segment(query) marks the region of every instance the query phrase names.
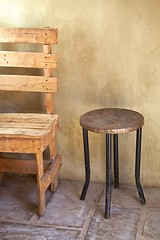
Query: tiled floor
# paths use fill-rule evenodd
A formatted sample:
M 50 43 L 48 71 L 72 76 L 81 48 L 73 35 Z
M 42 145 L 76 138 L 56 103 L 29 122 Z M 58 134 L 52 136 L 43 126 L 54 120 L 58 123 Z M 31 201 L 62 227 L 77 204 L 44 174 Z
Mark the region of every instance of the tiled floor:
M 144 188 L 147 204 L 144 206 L 140 204 L 135 187 L 124 186 L 120 186 L 120 189 L 112 189 L 112 199 L 111 218 L 108 220 L 104 219 L 104 184 L 92 183 L 90 184 L 86 199 L 85 201 L 80 201 L 79 198 L 83 184 L 82 182 L 60 181 L 57 191 L 53 194 L 47 192 L 46 197 L 48 200 L 46 213 L 43 217 L 38 218 L 37 213 L 36 200 L 37 202 L 36 191 L 36 183 L 35 178 L 30 176 L 20 177 L 10 175 L 4 177 L 0 189 L 0 239 L 5 240 L 76 240 L 84 240 L 134 240 L 143 240 L 160 239 L 160 188 Z

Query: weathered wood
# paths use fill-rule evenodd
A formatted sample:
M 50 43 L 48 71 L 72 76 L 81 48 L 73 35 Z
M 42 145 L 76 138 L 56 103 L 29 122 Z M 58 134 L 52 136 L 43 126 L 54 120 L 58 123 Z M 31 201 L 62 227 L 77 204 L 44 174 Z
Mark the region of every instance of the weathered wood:
M 55 128 L 58 123 L 58 116 L 56 115 L 36 114 L 31 114 L 31 116 L 28 116 L 28 114 L 17 114 L 0 114 L 0 139 L 3 138 L 15 138 L 28 139 L 26 138 L 40 139 L 42 138 L 51 132 L 53 128 Z M 6 119 L 8 115 L 14 116 L 10 119 L 11 118 Z
M 29 43 L 48 44 L 57 44 L 58 42 L 58 31 L 57 29 L 45 28 L 41 29 L 27 28 L 0 28 L 0 42 L 5 43 Z
M 58 117 L 58 115 L 41 114 L 29 113 L 25 114 L 27 113 L 0 113 L 0 121 L 3 122 L 7 121 L 8 122 L 17 122 L 22 123 L 27 122 L 32 123 L 36 122 L 34 123 L 43 123 L 45 122 L 49 124 L 55 121 L 57 121 Z
M 1 137 L 10 138 L 14 137 L 17 138 L 29 138 L 34 137 L 35 139 L 38 138 L 38 139 L 43 137 L 49 133 L 52 127 L 51 125 L 50 128 L 46 129 L 42 130 L 44 129 L 31 129 L 23 127 L 21 128 L 15 127 L 17 128 L 12 127 L 14 128 L 1 128 L 0 131 L 0 139 Z
M 52 136 L 52 138 L 50 138 L 49 148 L 50 152 L 50 159 L 54 159 L 55 158 L 57 153 L 56 146 L 56 134 L 53 133 Z M 58 174 L 55 174 L 55 175 L 52 180 L 51 183 L 51 191 L 56 191 L 56 190 L 58 186 Z
M 9 122 L 0 122 L 0 132 L 2 128 L 3 129 L 7 129 L 6 128 L 10 129 L 8 128 L 13 129 L 11 128 L 18 130 L 16 129 L 20 129 L 22 130 L 23 128 L 28 129 L 32 129 L 47 130 L 50 125 L 49 123 L 42 123 L 30 122 L 32 123 L 27 122 L 26 121 L 25 126 L 24 128 L 24 123 L 22 122 L 13 122 L 7 121 Z
M 52 180 L 56 175 L 62 164 L 62 160 L 60 155 L 57 155 L 55 159 L 52 162 L 52 163 L 49 168 L 43 176 L 42 178 L 42 182 L 43 188 L 47 189 L 50 184 Z
M 48 114 L 53 114 L 54 112 L 54 97 L 53 93 L 46 93 L 46 110 Z
M 58 187 L 58 181 L 59 183 L 58 179 L 58 175 L 57 177 L 58 173 L 57 175 L 56 173 L 51 183 L 51 190 L 52 192 L 56 191 Z
M 38 153 L 44 151 L 44 143 L 39 139 L 32 138 L 34 139 L 21 138 L 2 138 L 1 136 L 0 141 L 0 151 L 3 152 L 23 153 L 29 154 L 32 153 Z
M 43 53 L 46 54 L 50 54 L 52 52 L 51 45 L 49 44 L 44 44 L 43 47 Z
M 0 158 L 0 172 L 11 172 L 15 173 L 30 174 L 36 174 L 37 169 L 36 164 L 36 160 L 34 159 L 26 160 L 28 159 L 18 159 L 4 158 Z M 47 171 L 52 162 L 51 160 L 44 160 L 44 171 Z
M 54 112 L 54 98 L 53 93 L 46 93 L 46 110 L 48 114 L 53 114 Z M 47 44 L 43 45 L 43 53 L 46 54 L 50 54 L 51 52 L 51 45 L 45 45 Z M 45 67 L 44 72 L 44 76 L 46 77 L 50 77 L 52 73 L 51 69 L 46 69 Z
M 42 180 L 41 180 L 44 174 L 43 159 L 43 154 L 42 152 L 37 154 L 36 153 L 37 171 L 37 175 L 36 173 L 37 179 L 37 189 L 38 203 L 38 207 L 40 216 L 44 214 L 45 210 L 45 190 L 46 190 L 42 184 Z
M 53 69 L 57 67 L 57 58 L 55 54 L 52 54 L 51 47 L 51 43 L 57 43 L 57 29 L 17 29 L 0 29 L 0 43 L 30 43 L 43 44 L 43 53 L 36 52 L 0 51 L 0 67 L 33 68 L 42 68 L 44 71 L 44 76 L 14 75 L 8 75 L 6 74 L 0 75 L 0 90 L 7 91 L 19 91 L 44 92 L 46 95 L 46 114 L 24 113 L 0 113 L 0 152 L 35 154 L 37 160 L 11 159 L 0 158 L 0 172 L 30 173 L 31 174 L 36 173 L 37 178 L 38 200 L 39 215 L 43 215 L 45 208 L 45 192 L 50 184 L 53 191 L 57 187 L 58 181 L 57 177 L 59 168 L 60 168 L 62 163 L 60 155 L 57 155 L 56 146 L 56 134 L 59 124 L 59 115 L 53 115 L 54 109 L 53 93 L 57 91 L 57 78 L 52 76 Z M 43 151 L 49 146 L 50 152 L 50 159 L 45 163 L 43 156 Z
M 48 54 L 33 52 L 24 52 L 4 51 L 0 51 L 0 66 L 5 67 L 11 67 L 30 68 L 46 68 L 53 69 L 57 67 L 57 58 L 55 54 Z
M 48 93 L 53 92 L 57 92 L 57 82 L 58 82 L 56 77 L 52 77 L 36 76 L 15 75 L 14 75 L 0 75 L 0 90 L 15 91 L 21 91 L 40 92 L 44 92 Z
M 54 159 L 54 158 L 56 155 L 57 154 L 56 149 L 56 135 L 53 131 L 52 136 L 50 139 L 49 145 L 50 155 L 50 159 Z

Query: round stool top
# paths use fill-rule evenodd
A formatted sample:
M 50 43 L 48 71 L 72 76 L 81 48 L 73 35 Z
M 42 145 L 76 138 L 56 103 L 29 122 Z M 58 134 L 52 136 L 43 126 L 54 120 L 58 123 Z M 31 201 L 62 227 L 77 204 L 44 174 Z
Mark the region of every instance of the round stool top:
M 126 109 L 116 108 L 105 108 L 103 109 L 98 109 L 90 111 L 82 115 L 80 119 L 80 125 L 84 128 L 93 132 L 108 134 L 116 134 L 129 132 L 134 131 L 142 127 L 144 123 L 144 116 L 139 113 L 135 111 Z

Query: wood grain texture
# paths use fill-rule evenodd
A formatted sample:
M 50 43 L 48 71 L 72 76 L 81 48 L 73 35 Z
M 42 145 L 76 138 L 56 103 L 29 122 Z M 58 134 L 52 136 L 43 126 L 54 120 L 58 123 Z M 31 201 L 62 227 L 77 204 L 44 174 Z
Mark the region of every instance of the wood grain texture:
M 36 114 L 24 114 L 18 113 L 8 114 L 3 113 L 1 114 L 0 115 L 0 138 L 20 138 L 22 139 L 33 138 L 37 139 L 42 138 L 51 132 L 54 127 L 55 129 L 58 122 L 58 115 Z
M 62 164 L 62 159 L 60 155 L 58 155 L 53 159 L 52 163 L 48 169 L 45 174 L 42 178 L 42 184 L 43 184 L 45 189 L 47 189 L 51 182 L 55 177 Z
M 46 112 L 49 114 L 53 114 L 54 112 L 54 98 L 53 93 L 46 93 Z M 46 54 L 50 54 L 51 52 L 51 45 L 43 45 L 43 53 Z M 51 69 L 45 68 L 44 71 L 44 76 L 47 77 L 51 77 L 52 72 Z
M 40 29 L 30 28 L 0 28 L 0 42 L 7 43 L 29 43 L 48 44 L 57 44 L 58 42 L 58 29 L 44 28 Z
M 57 67 L 57 58 L 55 54 L 48 54 L 33 52 L 26 52 L 4 51 L 0 51 L 0 66 L 5 67 L 10 67 L 29 68 L 44 68 L 53 69 Z
M 36 76 L 15 75 L 14 75 L 0 75 L 0 90 L 11 91 L 21 91 L 40 92 L 44 92 L 48 93 L 52 92 L 57 92 L 57 89 L 58 81 L 56 77 L 52 77 Z
M 35 161 L 31 160 L 8 159 L 0 158 L 0 172 L 34 173 L 36 173 L 37 179 L 37 184 L 38 206 L 39 215 L 43 215 L 45 211 L 45 192 L 50 184 L 53 191 L 56 187 L 58 182 L 57 180 L 58 172 L 62 164 L 60 155 L 57 155 L 56 144 L 56 134 L 59 124 L 59 115 L 53 115 L 54 109 L 53 93 L 57 91 L 57 78 L 52 76 L 54 70 L 57 66 L 57 56 L 52 53 L 51 44 L 58 42 L 58 31 L 55 29 L 25 29 L 21 28 L 9 29 L 4 29 L 0 28 L 0 43 L 30 43 L 43 44 L 43 52 L 0 51 L 0 67 L 23 68 L 43 68 L 44 76 L 13 75 L 5 74 L 0 76 L 0 90 L 7 91 L 21 91 L 42 92 L 46 94 L 46 114 L 22 113 L 0 113 L 0 152 L 35 154 Z M 50 152 L 49 161 L 46 163 L 43 158 L 43 152 L 49 146 Z
M 31 160 L 25 159 L 20 159 L 0 158 L 0 172 L 11 172 L 15 173 L 32 174 L 36 174 L 36 163 L 35 159 L 29 159 Z M 47 170 L 50 166 L 52 162 L 51 160 L 44 160 L 44 171 L 46 172 Z

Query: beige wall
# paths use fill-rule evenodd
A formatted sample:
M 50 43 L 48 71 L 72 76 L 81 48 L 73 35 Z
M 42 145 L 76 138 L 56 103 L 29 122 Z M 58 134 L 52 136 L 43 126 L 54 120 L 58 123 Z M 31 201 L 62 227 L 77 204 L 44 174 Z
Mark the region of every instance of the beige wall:
M 160 161 L 159 157 L 160 149 L 160 135 L 158 131 L 160 128 L 160 113 L 159 109 L 160 95 L 160 27 L 160 0 L 154 0 L 48 0 L 6 0 L 0 2 L 0 27 L 42 27 L 47 26 L 59 28 L 59 43 L 58 47 L 59 63 L 58 75 L 59 79 L 59 91 L 55 98 L 56 108 L 56 112 L 60 114 L 61 124 L 58 136 L 58 149 L 63 158 L 63 166 L 60 172 L 60 178 L 77 179 L 84 179 L 84 174 L 83 153 L 81 131 L 79 124 L 79 117 L 85 112 L 91 109 L 105 107 L 121 107 L 130 108 L 139 111 L 144 114 L 145 120 L 145 125 L 143 129 L 142 162 L 142 181 L 144 185 L 160 186 Z M 134 157 L 135 133 L 120 135 L 120 181 L 124 183 L 134 183 Z M 91 151 L 92 180 L 97 181 L 105 181 L 105 137 L 101 135 L 90 133 Z M 10 108 L 10 102 L 4 102 L 5 95 L 1 93 L 0 98 L 1 106 Z M 38 108 L 37 99 L 33 108 Z M 22 97 L 18 95 L 18 102 Z M 33 95 L 30 101 L 32 106 Z

